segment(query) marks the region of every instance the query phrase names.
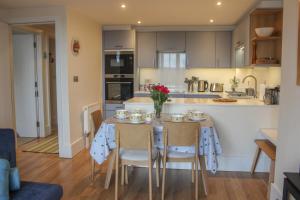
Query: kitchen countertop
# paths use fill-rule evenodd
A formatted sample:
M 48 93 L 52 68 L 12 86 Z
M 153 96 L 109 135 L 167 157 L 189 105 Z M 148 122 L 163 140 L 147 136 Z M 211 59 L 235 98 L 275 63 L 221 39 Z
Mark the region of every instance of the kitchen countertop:
M 269 128 L 267 129 L 260 129 L 260 131 L 263 136 L 264 137 L 276 146 L 277 146 L 278 130 L 276 129 Z
M 213 92 L 207 91 L 205 92 L 170 92 L 170 94 L 180 94 L 195 95 L 218 95 L 222 96 L 227 94 L 223 92 Z M 148 91 L 135 91 L 134 94 L 150 94 L 150 92 Z
M 213 99 L 209 98 L 170 98 L 171 102 L 166 102 L 166 104 L 173 104 L 190 105 L 197 104 L 202 105 L 221 106 L 275 106 L 275 107 L 279 105 L 267 105 L 263 103 L 265 102 L 258 100 L 260 99 L 237 99 L 237 102 L 225 102 L 227 103 L 221 102 L 214 102 Z M 127 104 L 153 104 L 153 100 L 149 97 L 134 97 L 124 102 L 125 106 Z

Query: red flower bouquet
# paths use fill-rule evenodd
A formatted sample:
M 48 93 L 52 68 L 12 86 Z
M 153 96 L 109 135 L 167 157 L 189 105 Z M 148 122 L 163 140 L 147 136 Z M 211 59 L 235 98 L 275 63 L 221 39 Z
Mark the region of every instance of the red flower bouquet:
M 170 91 L 169 90 L 168 88 L 163 85 L 155 85 L 151 88 L 150 92 L 151 94 L 151 98 L 152 98 L 154 102 L 154 106 L 155 112 L 157 118 L 160 118 L 160 116 L 162 109 L 163 104 L 168 100 Z

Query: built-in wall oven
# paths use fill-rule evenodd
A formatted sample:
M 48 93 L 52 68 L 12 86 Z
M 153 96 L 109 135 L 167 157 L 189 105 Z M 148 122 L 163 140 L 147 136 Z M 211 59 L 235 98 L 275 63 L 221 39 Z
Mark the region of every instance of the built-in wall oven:
M 111 117 L 115 114 L 115 110 L 124 108 L 123 102 L 133 97 L 134 93 L 134 56 L 133 51 L 106 51 L 105 54 L 105 118 Z
M 115 74 L 111 75 L 107 74 L 105 76 L 105 91 L 106 103 L 110 103 L 122 104 L 124 100 L 125 101 L 133 97 L 134 83 L 133 79 L 133 75 L 127 74 L 121 75 L 123 74 Z
M 110 52 L 105 52 L 105 74 L 133 74 L 134 72 L 134 55 L 132 51 L 108 51 Z

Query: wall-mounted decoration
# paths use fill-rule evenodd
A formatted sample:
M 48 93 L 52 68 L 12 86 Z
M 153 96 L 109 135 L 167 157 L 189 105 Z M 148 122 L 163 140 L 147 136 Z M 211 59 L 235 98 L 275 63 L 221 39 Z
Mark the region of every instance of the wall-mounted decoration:
M 300 87 L 300 12 L 299 12 L 298 27 L 298 57 L 297 72 L 297 85 L 299 85 Z M 299 5 L 298 6 L 300 10 L 300 1 L 298 3 Z
M 77 56 L 79 53 L 80 49 L 80 45 L 79 40 L 75 39 L 73 39 L 72 41 L 72 45 L 71 49 L 72 47 L 72 52 L 74 56 Z

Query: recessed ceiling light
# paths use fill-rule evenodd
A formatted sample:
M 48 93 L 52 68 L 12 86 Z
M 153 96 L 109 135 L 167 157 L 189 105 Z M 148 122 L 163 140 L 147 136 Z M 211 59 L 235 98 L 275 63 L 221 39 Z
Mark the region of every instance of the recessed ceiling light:
M 143 23 L 139 20 L 139 21 L 136 22 L 139 24 Z
M 220 2 L 219 0 L 217 3 L 218 6 L 221 6 L 222 4 L 221 0 Z
M 127 5 L 123 4 L 122 3 L 121 8 L 126 8 L 126 6 Z
M 214 23 L 214 20 L 212 19 L 209 20 L 210 23 Z

